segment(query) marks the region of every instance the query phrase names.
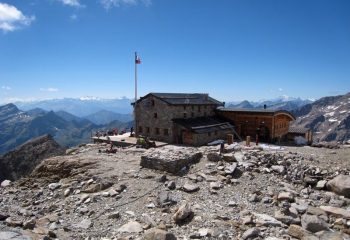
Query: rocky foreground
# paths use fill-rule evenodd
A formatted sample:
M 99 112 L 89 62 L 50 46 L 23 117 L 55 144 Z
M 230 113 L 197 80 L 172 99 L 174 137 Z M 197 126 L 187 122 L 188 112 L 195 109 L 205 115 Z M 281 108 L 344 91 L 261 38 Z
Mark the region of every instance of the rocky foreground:
M 268 239 L 272 240 L 281 239 L 350 239 L 350 148 L 330 149 L 305 147 L 281 149 L 277 147 L 255 148 L 247 148 L 240 146 L 226 146 L 227 153 L 219 156 L 217 147 L 190 148 L 171 146 L 147 150 L 132 147 L 118 150 L 116 154 L 103 153 L 109 147 L 105 145 L 88 144 L 79 148 L 67 150 L 66 155 L 47 159 L 40 163 L 29 177 L 14 182 L 4 181 L 0 189 L 0 239 Z M 177 173 L 166 173 L 167 168 L 179 168 Z M 179 164 L 192 164 L 189 168 L 176 166 L 176 159 Z M 157 161 L 161 170 L 154 170 L 146 167 L 158 168 L 151 161 Z

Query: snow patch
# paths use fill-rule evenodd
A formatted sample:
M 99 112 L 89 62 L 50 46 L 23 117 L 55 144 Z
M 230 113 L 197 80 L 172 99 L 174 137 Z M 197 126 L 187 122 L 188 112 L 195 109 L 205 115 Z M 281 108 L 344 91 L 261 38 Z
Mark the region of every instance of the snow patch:
M 323 114 L 327 117 L 332 117 L 333 116 L 335 112 L 331 112 Z

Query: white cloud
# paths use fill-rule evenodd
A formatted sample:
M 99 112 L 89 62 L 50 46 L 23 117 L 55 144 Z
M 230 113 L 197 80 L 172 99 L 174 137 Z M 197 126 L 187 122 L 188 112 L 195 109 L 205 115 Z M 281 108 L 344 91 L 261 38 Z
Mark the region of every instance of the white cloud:
M 278 88 L 278 91 L 281 92 L 284 90 L 282 88 Z
M 76 14 L 72 14 L 70 17 L 70 19 L 74 21 L 77 20 L 78 16 Z
M 6 91 L 8 91 L 12 89 L 11 87 L 7 86 L 3 86 L 0 88 Z
M 56 92 L 60 91 L 56 88 L 48 87 L 50 88 L 40 88 L 40 91 L 52 92 Z
M 6 98 L 0 99 L 0 104 L 14 103 L 19 102 L 30 102 L 36 100 L 33 98 L 24 98 L 12 97 L 8 97 Z
M 4 31 L 5 32 L 10 32 L 15 30 L 21 27 L 22 26 L 28 26 L 35 20 L 35 16 L 26 16 L 19 10 L 14 6 L 4 3 L 0 3 L 0 29 Z
M 65 5 L 71 6 L 74 7 L 80 7 L 82 6 L 79 0 L 57 0 L 63 3 Z
M 141 3 L 147 6 L 151 5 L 151 0 L 100 0 L 101 3 L 104 8 L 108 10 L 109 9 L 113 7 L 119 7 L 125 5 L 137 5 Z

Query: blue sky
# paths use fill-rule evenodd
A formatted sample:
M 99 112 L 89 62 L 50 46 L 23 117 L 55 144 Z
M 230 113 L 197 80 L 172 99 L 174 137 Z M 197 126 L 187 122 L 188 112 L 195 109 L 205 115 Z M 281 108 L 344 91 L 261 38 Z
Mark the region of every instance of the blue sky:
M 134 91 L 134 51 L 138 51 L 143 63 L 139 67 L 139 94 L 144 95 L 149 92 L 206 92 L 222 101 L 268 99 L 283 95 L 306 98 L 318 98 L 324 96 L 342 94 L 350 91 L 350 1 L 344 0 L 151 0 L 0 0 L 0 102 L 6 102 L 17 99 L 33 99 L 94 96 L 105 98 L 112 98 L 124 96 L 133 97 Z

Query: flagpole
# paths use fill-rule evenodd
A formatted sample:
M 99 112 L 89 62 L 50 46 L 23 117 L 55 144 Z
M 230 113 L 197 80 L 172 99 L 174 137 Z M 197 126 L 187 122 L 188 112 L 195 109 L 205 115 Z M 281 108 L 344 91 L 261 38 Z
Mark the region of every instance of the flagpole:
M 135 62 L 134 60 L 135 64 L 135 103 L 136 105 L 137 97 L 137 52 L 135 52 Z
M 134 124 L 135 130 L 134 128 L 135 136 L 137 136 L 137 127 L 138 129 L 137 123 L 136 110 L 137 94 L 137 52 L 135 52 L 135 57 L 134 61 L 135 67 L 135 94 L 134 111 Z

